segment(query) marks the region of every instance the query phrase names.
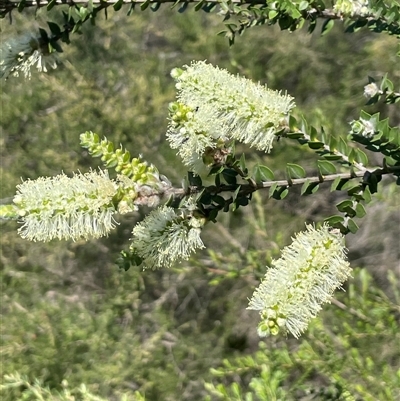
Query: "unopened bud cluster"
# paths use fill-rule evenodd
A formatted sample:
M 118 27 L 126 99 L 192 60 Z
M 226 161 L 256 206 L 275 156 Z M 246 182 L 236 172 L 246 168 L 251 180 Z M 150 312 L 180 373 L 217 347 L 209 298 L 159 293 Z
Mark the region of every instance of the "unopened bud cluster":
M 346 257 L 346 251 L 343 244 L 343 236 L 338 232 L 332 231 L 329 227 L 324 225 L 319 230 L 307 225 L 307 230 L 298 234 L 291 245 L 283 249 L 281 258 L 272 262 L 272 266 L 267 272 L 264 279 L 254 293 L 249 303 L 248 309 L 260 311 L 261 321 L 258 327 L 259 336 L 275 335 L 280 332 L 285 334 L 289 332 L 297 338 L 304 332 L 312 318 L 316 317 L 321 309 L 321 305 L 330 301 L 334 291 L 342 285 L 349 277 L 351 273 L 351 269 Z
M 123 214 L 137 209 L 137 205 L 146 205 L 152 207 L 158 205 L 161 197 L 164 193 L 171 185 L 169 181 L 164 177 L 160 175 L 156 167 L 141 159 L 141 157 L 135 158 L 131 158 L 130 152 L 122 148 L 115 149 L 113 143 L 109 141 L 105 138 L 101 140 L 98 135 L 92 132 L 87 132 L 80 135 L 81 146 L 88 149 L 89 153 L 94 157 L 100 157 L 106 168 L 113 168 L 118 174 L 119 191 L 117 198 L 119 202 L 118 207 L 118 212 Z

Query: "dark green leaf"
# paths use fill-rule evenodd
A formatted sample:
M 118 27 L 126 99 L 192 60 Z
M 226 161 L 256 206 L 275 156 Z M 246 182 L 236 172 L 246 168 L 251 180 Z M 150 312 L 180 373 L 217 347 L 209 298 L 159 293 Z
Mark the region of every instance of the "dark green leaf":
M 218 205 L 222 207 L 225 203 L 225 199 L 221 196 L 219 195 L 215 195 L 217 196 L 213 196 L 212 201 L 212 202 L 217 204 Z
M 342 157 L 340 155 L 336 155 L 328 154 L 327 155 L 323 155 L 322 157 L 327 160 L 335 161 L 342 160 Z
M 161 2 L 155 2 L 157 3 L 153 3 L 150 8 L 151 8 L 152 11 L 155 12 L 160 8 L 161 4 Z
M 192 186 L 197 187 L 201 187 L 202 185 L 202 181 L 200 176 L 198 175 L 196 175 L 192 172 L 188 172 L 188 177 L 189 185 Z
M 238 173 L 235 170 L 231 169 L 225 169 L 222 171 L 222 175 L 225 180 L 228 183 L 226 184 L 235 185 L 237 182 L 237 177 Z
M 304 138 L 304 134 L 300 133 L 289 133 L 284 135 L 286 136 L 286 137 L 290 139 L 295 139 Z
M 48 21 L 47 23 L 52 34 L 55 36 L 59 35 L 61 33 L 61 29 L 58 25 L 58 24 L 51 22 Z
M 316 192 L 319 188 L 319 183 L 316 182 L 310 183 L 308 179 L 307 179 L 305 183 L 302 186 L 301 191 L 301 195 L 303 196 L 312 194 Z
M 115 3 L 114 3 L 113 7 L 115 11 L 116 11 L 120 10 L 123 4 L 123 0 L 119 0 Z
M 324 220 L 326 222 L 331 226 L 333 227 L 338 223 L 343 223 L 344 221 L 344 217 L 339 215 L 334 215 L 329 217 Z
M 49 11 L 53 8 L 56 3 L 56 0 L 50 0 L 46 7 L 47 11 Z
M 324 147 L 324 143 L 318 141 L 312 141 L 314 142 L 309 142 L 306 144 L 310 147 L 308 148 L 315 150 L 320 149 Z
M 350 200 L 344 200 L 336 205 L 337 208 L 340 212 L 345 213 L 353 206 L 353 202 Z
M 287 196 L 289 191 L 288 190 L 285 186 L 280 186 L 282 187 L 277 188 L 272 195 L 273 198 L 278 200 L 282 200 L 283 199 Z
M 141 10 L 143 11 L 147 9 L 151 3 L 150 4 L 150 0 L 146 0 L 145 2 L 140 5 Z

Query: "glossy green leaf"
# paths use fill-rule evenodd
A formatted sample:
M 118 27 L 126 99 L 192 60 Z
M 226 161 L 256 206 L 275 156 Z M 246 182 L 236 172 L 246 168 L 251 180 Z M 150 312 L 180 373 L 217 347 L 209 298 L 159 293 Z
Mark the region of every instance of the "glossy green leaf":
M 354 149 L 355 153 L 355 161 L 364 165 L 365 166 L 367 166 L 369 162 L 367 155 L 360 149 Z
M 324 159 L 334 161 L 343 160 L 341 156 L 340 155 L 336 155 L 328 154 L 322 156 Z
M 310 147 L 308 148 L 315 150 L 324 148 L 324 143 L 322 142 L 316 141 L 312 141 L 314 142 L 309 142 L 306 144 Z
M 366 203 L 367 203 L 371 202 L 372 198 L 370 190 L 368 186 L 366 186 L 363 191 L 363 198 L 365 202 Z
M 322 26 L 321 31 L 321 36 L 323 36 L 325 35 L 333 28 L 334 24 L 334 20 L 330 19 L 326 19 L 328 20 L 325 20 Z
M 348 212 L 346 211 L 353 206 L 353 202 L 350 200 L 344 200 L 336 205 L 337 209 L 341 212 L 344 213 Z
M 239 164 L 240 168 L 243 172 L 246 170 L 246 166 L 245 155 L 243 152 L 239 160 Z
M 261 165 L 257 165 L 255 166 L 254 167 L 252 177 L 257 183 L 269 181 L 273 181 L 275 177 L 274 178 L 274 173 L 268 167 Z
M 348 146 L 346 140 L 342 137 L 340 137 L 337 143 L 337 149 L 341 154 L 346 155 L 347 155 L 348 151 Z
M 317 162 L 318 168 L 321 174 L 323 175 L 327 175 L 336 174 L 337 171 L 335 165 L 332 163 L 326 160 L 318 160 Z
M 200 176 L 198 175 L 196 175 L 192 172 L 188 172 L 188 177 L 189 185 L 192 186 L 197 187 L 201 187 L 202 185 L 202 181 Z
M 272 198 L 275 191 L 278 185 L 276 182 L 272 184 L 269 190 L 269 198 Z
M 306 173 L 304 169 L 304 168 L 299 165 L 288 163 L 287 164 L 286 169 L 287 173 L 290 178 L 302 178 L 306 177 Z
M 355 220 L 349 219 L 347 223 L 347 226 L 351 233 L 355 234 L 358 230 L 359 229 L 358 225 L 353 221 Z
M 355 210 L 356 212 L 356 216 L 359 218 L 365 217 L 366 213 L 364 206 L 360 203 L 359 202 L 356 206 Z
M 237 182 L 237 177 L 238 173 L 235 170 L 231 169 L 225 169 L 222 171 L 222 175 L 225 180 L 228 183 L 226 184 L 235 185 Z
M 119 0 L 115 3 L 114 3 L 113 7 L 115 11 L 116 11 L 120 10 L 123 4 L 123 0 Z
M 339 215 L 334 215 L 329 217 L 324 220 L 329 225 L 333 227 L 338 223 L 343 223 L 344 221 L 344 217 Z

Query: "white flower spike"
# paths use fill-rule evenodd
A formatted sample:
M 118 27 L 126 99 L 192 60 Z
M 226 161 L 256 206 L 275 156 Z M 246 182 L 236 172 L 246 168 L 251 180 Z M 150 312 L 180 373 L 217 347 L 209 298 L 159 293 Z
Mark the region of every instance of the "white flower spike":
M 272 262 L 272 266 L 267 272 L 261 284 L 255 291 L 247 309 L 260 311 L 261 321 L 258 327 L 259 336 L 274 335 L 280 332 L 293 334 L 296 339 L 305 331 L 310 320 L 315 317 L 321 309 L 321 305 L 330 301 L 334 291 L 342 285 L 351 275 L 351 269 L 346 257 L 346 251 L 343 245 L 344 237 L 324 224 L 319 230 L 308 224 L 306 231 L 298 234 L 291 245 L 283 249 L 281 258 Z
M 8 79 L 9 75 L 18 76 L 21 72 L 26 78 L 31 79 L 31 68 L 35 66 L 41 72 L 47 72 L 47 66 L 51 66 L 54 70 L 57 66 L 56 62 L 57 58 L 56 52 L 49 53 L 48 45 L 43 45 L 40 38 L 35 37 L 31 34 L 27 34 L 10 40 L 4 43 L 0 49 L 0 78 Z
M 49 241 L 55 238 L 62 239 L 97 238 L 107 235 L 115 226 L 113 219 L 115 209 L 112 203 L 112 199 L 117 190 L 117 186 L 108 176 L 107 171 L 92 172 L 84 174 L 77 174 L 70 178 L 63 174 L 53 177 L 42 177 L 34 181 L 28 180 L 17 186 L 17 192 L 13 202 L 17 206 L 22 224 L 18 231 L 23 238 L 34 241 Z
M 164 206 L 152 211 L 144 220 L 136 225 L 133 230 L 133 237 L 130 249 L 142 259 L 142 264 L 144 269 L 148 268 L 155 269 L 171 267 L 175 262 L 188 259 L 191 253 L 198 249 L 204 248 L 204 245 L 200 237 L 201 229 L 205 222 L 204 219 L 199 219 L 187 214 L 187 209 L 182 210 L 172 208 L 167 206 Z
M 287 117 L 295 105 L 291 96 L 267 88 L 242 77 L 234 76 L 227 71 L 201 61 L 179 69 L 174 69 L 171 74 L 177 82 L 177 102 L 170 106 L 170 113 L 171 119 L 167 135 L 169 141 L 172 148 L 176 149 L 186 165 L 193 164 L 193 153 L 201 160 L 206 147 L 216 148 L 218 143 L 234 140 L 242 142 L 265 152 L 269 152 L 276 134 L 287 126 Z

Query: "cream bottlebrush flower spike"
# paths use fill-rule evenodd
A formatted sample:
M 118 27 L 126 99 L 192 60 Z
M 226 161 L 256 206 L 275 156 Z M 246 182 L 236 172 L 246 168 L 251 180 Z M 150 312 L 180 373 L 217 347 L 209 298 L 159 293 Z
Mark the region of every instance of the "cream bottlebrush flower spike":
M 117 191 L 117 186 L 108 176 L 106 171 L 92 172 L 84 174 L 77 174 L 70 178 L 63 174 L 53 177 L 40 178 L 34 181 L 28 180 L 17 186 L 17 193 L 14 199 L 14 203 L 19 209 L 18 213 L 23 224 L 18 231 L 23 238 L 35 241 L 49 241 L 55 238 L 61 239 L 98 238 L 105 235 L 114 228 L 113 215 L 116 211 L 111 200 Z
M 275 135 L 287 126 L 287 116 L 294 107 L 293 98 L 241 77 L 234 76 L 227 71 L 201 61 L 193 63 L 183 69 L 174 69 L 171 74 L 177 80 L 177 101 L 170 110 L 171 120 L 167 136 L 172 148 L 176 148 L 187 165 L 191 151 L 201 157 L 206 146 L 217 147 L 217 141 L 225 141 L 234 139 L 254 147 L 259 150 L 270 151 Z
M 321 305 L 330 301 L 334 291 L 342 285 L 351 275 L 351 268 L 346 259 L 346 251 L 343 245 L 344 239 L 342 235 L 333 231 L 326 225 L 317 230 L 309 224 L 306 231 L 298 234 L 291 245 L 283 249 L 281 258 L 272 262 L 272 266 L 267 272 L 261 284 L 255 291 L 247 309 L 259 310 L 262 320 L 257 328 L 260 336 L 289 332 L 297 338 L 305 331 L 310 320 L 315 317 L 322 308 Z
M 343 14 L 352 16 L 356 15 L 361 16 L 365 16 L 371 14 L 371 10 L 369 8 L 369 0 L 337 0 L 333 8 L 335 12 Z
M 21 72 L 27 78 L 31 79 L 31 68 L 35 66 L 41 72 L 47 72 L 47 66 L 51 66 L 54 70 L 57 66 L 56 62 L 57 58 L 55 51 L 50 54 L 48 44 L 45 44 L 43 40 L 31 34 L 27 34 L 16 38 L 13 38 L 5 42 L 0 49 L 0 77 L 6 79 L 7 79 L 9 75 L 18 76 Z
M 192 252 L 205 247 L 200 237 L 201 229 L 205 222 L 205 218 L 198 218 L 194 217 L 190 207 L 187 209 L 175 209 L 167 206 L 163 206 L 152 211 L 144 220 L 136 225 L 132 231 L 133 237 L 130 250 L 142 259 L 142 264 L 144 269 L 149 268 L 154 269 L 171 267 L 176 261 L 187 260 Z

